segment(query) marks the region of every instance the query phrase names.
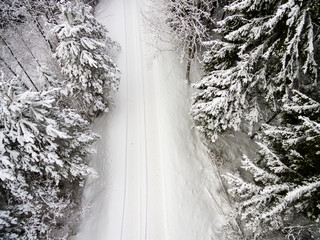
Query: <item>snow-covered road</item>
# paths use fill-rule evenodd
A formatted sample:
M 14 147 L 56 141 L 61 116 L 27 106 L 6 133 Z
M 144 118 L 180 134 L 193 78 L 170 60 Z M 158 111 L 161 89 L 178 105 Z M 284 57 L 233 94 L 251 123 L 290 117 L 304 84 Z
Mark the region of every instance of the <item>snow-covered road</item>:
M 80 240 L 194 240 L 219 239 L 217 229 L 225 221 L 221 210 L 227 207 L 221 192 L 219 181 L 198 135 L 191 129 L 192 124 L 188 114 L 189 108 L 189 90 L 184 80 L 184 68 L 178 63 L 175 54 L 171 52 L 164 52 L 150 63 L 147 59 L 151 50 L 145 42 L 140 12 L 143 5 L 143 0 L 102 0 L 96 11 L 97 18 L 109 29 L 111 37 L 120 43 L 122 49 L 117 61 L 122 74 L 120 89 L 114 98 L 116 107 L 112 112 L 98 118 L 92 129 L 102 136 L 96 145 L 97 153 L 92 156 L 92 167 L 96 169 L 100 177 L 96 179 L 89 179 L 85 187 L 84 206 L 91 205 L 90 213 L 81 224 L 79 233 L 73 238 Z

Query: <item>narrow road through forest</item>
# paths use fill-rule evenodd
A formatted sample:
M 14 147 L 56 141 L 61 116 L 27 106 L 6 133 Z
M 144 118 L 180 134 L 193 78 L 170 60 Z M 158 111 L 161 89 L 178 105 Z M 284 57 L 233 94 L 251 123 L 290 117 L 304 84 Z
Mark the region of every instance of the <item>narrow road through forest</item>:
M 92 156 L 92 167 L 100 174 L 98 179 L 88 179 L 85 189 L 83 205 L 87 213 L 77 234 L 73 239 L 82 240 L 195 240 L 218 239 L 218 227 L 225 222 L 222 210 L 226 208 L 225 199 L 221 196 L 221 187 L 206 151 L 199 137 L 192 129 L 192 123 L 189 118 L 189 88 L 183 79 L 184 67 L 179 64 L 174 53 L 166 52 L 149 62 L 151 49 L 146 42 L 146 36 L 143 29 L 141 10 L 144 4 L 143 0 L 102 0 L 96 10 L 97 19 L 108 28 L 111 38 L 120 43 L 122 50 L 117 56 L 117 63 L 122 73 L 119 92 L 114 97 L 115 108 L 111 112 L 99 117 L 93 125 L 93 130 L 102 136 L 96 144 L 97 153 Z

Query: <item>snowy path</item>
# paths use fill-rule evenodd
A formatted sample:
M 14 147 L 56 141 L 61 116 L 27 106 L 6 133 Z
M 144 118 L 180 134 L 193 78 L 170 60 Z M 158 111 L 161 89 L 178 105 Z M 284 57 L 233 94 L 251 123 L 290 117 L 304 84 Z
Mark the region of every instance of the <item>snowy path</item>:
M 115 95 L 115 110 L 97 120 L 92 128 L 102 136 L 96 145 L 97 153 L 93 155 L 92 165 L 99 173 L 99 179 L 89 179 L 85 189 L 84 203 L 93 206 L 81 225 L 79 233 L 72 239 L 85 240 L 195 240 L 218 239 L 217 230 L 224 221 L 221 210 L 225 207 L 218 182 L 205 149 L 197 135 L 191 128 L 192 124 L 189 118 L 189 97 L 188 88 L 183 80 L 184 68 L 179 65 L 173 53 L 165 52 L 148 65 L 145 57 L 151 52 L 144 40 L 140 12 L 143 0 L 102 0 L 96 11 L 97 18 L 108 27 L 111 37 L 120 43 L 123 48 L 117 61 L 122 74 L 119 93 Z

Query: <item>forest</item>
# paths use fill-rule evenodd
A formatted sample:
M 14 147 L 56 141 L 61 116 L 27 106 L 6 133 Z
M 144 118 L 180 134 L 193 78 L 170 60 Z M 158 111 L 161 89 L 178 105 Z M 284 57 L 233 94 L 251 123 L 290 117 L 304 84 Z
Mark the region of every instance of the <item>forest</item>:
M 320 2 L 316 0 L 256 0 L 212 1 L 208 0 L 188 1 L 178 0 L 174 1 L 163 0 L 154 2 L 149 12 L 154 5 L 161 16 L 149 26 L 160 36 L 168 33 L 174 36 L 172 42 L 180 52 L 181 59 L 187 62 L 186 77 L 189 81 L 190 64 L 195 61 L 200 61 L 204 73 L 202 78 L 191 86 L 196 89 L 190 112 L 196 128 L 202 133 L 209 148 L 216 148 L 215 143 L 224 137 L 240 131 L 259 146 L 254 158 L 250 158 L 244 154 L 236 159 L 226 159 L 222 161 L 239 161 L 242 166 L 235 171 L 224 174 L 226 185 L 235 205 L 234 210 L 231 216 L 237 219 L 244 238 L 255 239 L 270 239 L 274 235 L 278 239 L 319 239 L 320 201 L 320 173 L 319 169 L 320 151 L 320 97 L 319 93 L 320 35 Z M 161 21 L 165 24 L 162 30 L 156 22 Z
M 156 42 L 168 39 L 185 65 L 186 80 L 194 91 L 190 113 L 196 130 L 200 132 L 209 150 L 214 152 L 221 141 L 238 132 L 243 133 L 255 146 L 255 156 L 239 155 L 234 159 L 222 159 L 222 165 L 230 161 L 237 161 L 241 167 L 229 170 L 222 176 L 234 208 L 229 217 L 237 221 L 237 238 L 242 239 L 320 239 L 320 85 L 319 81 L 320 47 L 320 1 L 313 0 L 150 0 L 146 7 L 146 25 Z M 113 56 L 121 47 L 108 36 L 108 30 L 94 17 L 94 8 L 99 1 L 71 0 L 0 0 L 0 160 L 0 239 L 67 239 L 70 233 L 61 233 L 60 229 L 72 218 L 78 218 L 82 191 L 86 177 L 98 175 L 89 165 L 88 157 L 93 151 L 92 144 L 100 137 L 89 128 L 97 117 L 112 110 L 112 94 L 119 89 L 120 73 Z M 196 83 L 189 80 L 194 62 L 199 63 L 204 74 Z
M 1 30 L 1 59 L 0 142 L 0 190 L 0 239 L 63 239 L 57 232 L 75 212 L 75 207 L 81 199 L 80 192 L 86 176 L 96 174 L 89 166 L 86 158 L 93 150 L 91 145 L 99 136 L 90 130 L 89 125 L 96 116 L 109 110 L 111 103 L 110 92 L 117 90 L 119 79 L 119 71 L 109 54 L 111 48 L 118 48 L 118 44 L 108 38 L 106 28 L 96 21 L 92 8 L 89 4 L 79 1 L 64 1 L 58 2 L 53 0 L 33 1 L 29 0 L 15 1 L 8 0 L 0 2 Z

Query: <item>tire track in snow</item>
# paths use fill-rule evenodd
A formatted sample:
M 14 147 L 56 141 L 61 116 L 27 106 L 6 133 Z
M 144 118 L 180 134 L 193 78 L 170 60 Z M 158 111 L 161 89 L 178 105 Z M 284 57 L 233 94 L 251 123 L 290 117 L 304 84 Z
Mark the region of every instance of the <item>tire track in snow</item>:
M 163 225 L 164 223 L 163 229 L 164 233 L 163 236 L 164 240 L 168 239 L 168 223 L 167 212 L 166 193 L 165 172 L 165 164 L 164 159 L 161 153 L 161 152 L 163 148 L 162 143 L 159 139 L 160 158 L 159 162 L 160 164 L 161 184 L 162 190 L 162 194 L 163 214 Z M 159 75 L 160 77 L 158 60 L 156 59 L 154 63 L 153 70 L 154 70 L 153 77 L 154 86 L 153 87 L 157 89 L 157 88 L 161 87 L 157 85 L 160 83 Z M 156 116 L 158 124 L 157 125 L 158 138 L 159 138 L 161 130 L 159 120 L 160 122 L 160 112 L 159 95 L 157 91 L 155 91 L 156 99 L 157 99 L 156 104 Z
M 126 119 L 127 123 L 126 155 L 124 195 L 123 206 L 121 232 L 120 240 L 138 235 L 143 240 L 147 240 L 148 196 L 147 146 L 146 139 L 146 120 L 145 97 L 145 89 L 143 75 L 141 41 L 137 1 L 128 1 L 124 0 L 124 4 L 126 36 L 126 65 L 127 73 L 132 72 L 132 76 L 127 75 L 127 81 L 135 81 L 135 84 L 129 82 L 128 85 L 133 88 L 127 88 L 127 106 L 128 106 Z M 135 190 L 139 191 L 139 214 L 131 209 L 135 205 L 134 201 L 138 199 L 134 195 Z M 139 233 L 136 228 L 132 230 L 130 226 L 134 221 L 139 223 Z M 133 160 L 139 164 L 139 169 L 135 167 L 132 169 Z M 129 109 L 131 100 L 137 105 L 133 105 L 133 110 Z M 132 183 L 133 177 L 139 178 L 139 181 Z M 128 121 L 134 121 L 137 126 L 130 126 L 132 123 Z M 128 152 L 135 154 L 132 156 Z M 137 130 L 132 128 L 137 127 Z M 134 157 L 139 158 L 134 160 Z M 134 176 L 138 174 L 140 176 Z
M 120 236 L 120 240 L 124 239 L 123 238 L 124 220 L 125 212 L 126 198 L 127 184 L 128 158 L 128 101 L 129 103 L 128 94 L 128 85 L 127 83 L 126 90 L 126 125 L 125 150 L 125 163 L 124 186 L 124 190 L 123 197 L 122 212 L 121 227 Z M 126 1 L 124 0 L 123 15 L 125 19 L 124 18 L 125 29 L 124 34 L 125 32 L 125 40 L 126 46 L 125 44 L 126 50 L 125 48 L 126 55 L 125 62 L 126 68 L 126 72 L 128 72 L 128 61 L 127 48 L 128 38 L 127 29 L 126 10 Z M 126 81 L 128 81 L 127 78 Z
M 101 0 L 100 11 L 101 20 L 106 26 L 110 26 L 114 35 L 124 48 L 119 59 L 119 64 L 124 72 L 120 86 L 119 95 L 115 97 L 117 108 L 107 118 L 103 117 L 97 120 L 95 130 L 103 135 L 98 145 L 98 155 L 94 158 L 96 170 L 100 170 L 105 163 L 109 164 L 108 176 L 103 176 L 102 181 L 95 181 L 86 189 L 88 202 L 93 202 L 92 215 L 86 217 L 79 233 L 75 236 L 77 240 L 164 240 L 168 239 L 181 240 L 207 239 L 211 236 L 216 240 L 215 231 L 218 225 L 223 222 L 220 212 L 213 208 L 211 197 L 203 187 L 204 181 L 210 180 L 210 191 L 214 197 L 220 193 L 214 189 L 218 184 L 214 183 L 216 179 L 202 170 L 211 168 L 211 160 L 207 158 L 206 150 L 202 147 L 200 140 L 190 133 L 191 125 L 188 116 L 185 102 L 187 98 L 185 86 L 180 84 L 186 74 L 176 60 L 178 56 L 164 51 L 149 69 L 146 65 L 138 65 L 146 62 L 143 53 L 149 53 L 146 42 L 141 42 L 146 36 L 139 28 L 142 18 L 138 18 L 141 4 L 149 0 Z M 103 186 L 106 182 L 106 193 L 96 195 Z M 109 148 L 109 155 L 104 151 Z
M 159 81 L 159 73 L 145 66 L 145 55 L 150 50 L 144 41 L 145 35 L 142 28 L 143 17 L 140 10 L 143 5 L 144 0 L 102 0 L 97 12 L 101 22 L 111 29 L 110 33 L 123 47 L 118 59 L 119 66 L 123 72 L 119 92 L 115 97 L 116 108 L 111 115 L 101 117 L 95 128 L 102 136 L 99 142 L 98 155 L 94 160 L 96 170 L 100 171 L 105 164 L 109 165 L 108 173 L 103 174 L 99 181 L 95 181 L 86 189 L 89 200 L 93 202 L 92 215 L 86 218 L 82 225 L 81 230 L 76 236 L 76 240 L 86 240 L 90 239 L 103 240 L 166 240 L 167 232 L 166 203 L 164 173 L 165 171 L 161 149 L 161 142 L 159 137 L 161 133 L 159 122 L 158 90 L 155 81 Z M 102 187 L 106 190 L 98 194 Z M 108 148 L 108 154 L 104 151 Z
M 140 174 L 140 240 L 147 240 L 148 222 L 148 165 L 147 146 L 146 113 L 145 90 L 143 71 L 142 53 L 141 40 L 140 21 L 139 8 L 137 0 L 134 0 L 135 6 L 132 11 L 136 12 L 134 16 L 136 20 L 134 25 L 135 39 L 136 49 L 138 50 L 136 55 L 138 66 L 137 64 L 139 92 L 141 91 L 139 95 L 139 115 L 141 118 L 141 124 L 140 128 L 142 137 L 141 142 Z
M 145 189 L 140 192 L 141 196 L 141 205 L 145 205 L 141 207 L 141 211 L 145 211 L 141 215 L 141 226 L 145 230 L 141 232 L 140 239 L 143 240 L 147 240 L 148 238 L 148 180 L 148 156 L 147 151 L 148 147 L 147 140 L 146 114 L 146 103 L 145 86 L 144 81 L 145 81 L 143 73 L 143 65 L 142 56 L 143 56 L 141 44 L 142 41 L 141 36 L 141 28 L 140 30 L 141 22 L 141 18 L 139 10 L 140 8 L 138 5 L 138 0 L 135 0 L 135 4 L 136 6 L 135 11 L 137 20 L 137 24 L 136 35 L 136 42 L 138 46 L 139 52 L 139 61 L 140 67 L 139 76 L 140 84 L 141 84 L 140 88 L 142 92 L 141 96 L 142 100 L 143 122 L 143 145 L 144 145 L 143 160 L 144 161 L 142 165 L 140 178 L 141 182 L 140 185 Z M 141 107 L 141 104 L 138 105 Z M 144 218 L 143 220 L 142 215 Z

